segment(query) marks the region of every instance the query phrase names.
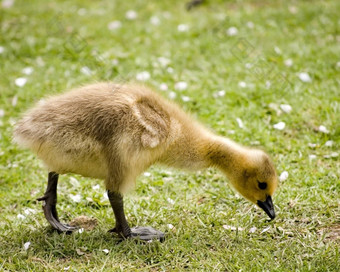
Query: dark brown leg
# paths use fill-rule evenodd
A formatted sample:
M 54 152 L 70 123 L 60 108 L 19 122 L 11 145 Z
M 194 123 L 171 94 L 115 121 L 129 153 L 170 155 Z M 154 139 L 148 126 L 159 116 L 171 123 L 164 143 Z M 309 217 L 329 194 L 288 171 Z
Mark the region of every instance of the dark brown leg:
M 46 191 L 43 197 L 36 199 L 39 201 L 44 201 L 43 205 L 43 209 L 45 217 L 52 227 L 58 231 L 63 232 L 70 232 L 76 229 L 75 227 L 69 226 L 70 225 L 60 223 L 57 212 L 56 208 L 57 198 L 57 189 L 58 179 L 59 175 L 57 173 L 53 172 L 49 172 L 48 177 L 48 183 Z
M 120 193 L 108 191 L 108 197 L 114 213 L 116 221 L 116 225 L 114 229 L 110 230 L 110 232 L 115 232 L 121 235 L 122 237 L 127 238 L 131 236 L 131 230 L 129 226 L 125 216 L 123 202 L 123 198 L 121 194 Z
M 108 197 L 110 201 L 116 220 L 116 224 L 115 228 L 111 229 L 110 232 L 114 232 L 118 233 L 121 237 L 126 238 L 137 238 L 141 240 L 147 241 L 155 239 L 159 239 L 160 241 L 164 241 L 164 233 L 161 232 L 150 227 L 137 227 L 130 229 L 125 216 L 123 204 L 123 198 L 120 193 L 108 191 Z
M 186 5 L 186 9 L 189 11 L 193 8 L 197 6 L 202 4 L 204 1 L 205 0 L 193 0 L 189 1 Z

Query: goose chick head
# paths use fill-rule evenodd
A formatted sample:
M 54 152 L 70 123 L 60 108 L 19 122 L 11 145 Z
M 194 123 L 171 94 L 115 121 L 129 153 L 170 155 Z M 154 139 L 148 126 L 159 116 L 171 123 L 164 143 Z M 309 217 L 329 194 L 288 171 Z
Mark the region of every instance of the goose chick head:
M 244 197 L 264 210 L 271 219 L 275 219 L 275 212 L 272 197 L 277 187 L 277 175 L 273 163 L 268 155 L 264 151 L 255 149 L 246 149 L 238 158 L 233 165 L 231 169 L 226 173 L 234 188 Z

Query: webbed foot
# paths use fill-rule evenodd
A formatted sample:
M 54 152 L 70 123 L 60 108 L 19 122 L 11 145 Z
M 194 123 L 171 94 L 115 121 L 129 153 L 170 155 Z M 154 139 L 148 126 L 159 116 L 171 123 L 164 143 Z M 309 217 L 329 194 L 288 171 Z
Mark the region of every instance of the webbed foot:
M 109 232 L 113 232 L 119 234 L 119 236 L 123 239 L 133 239 L 145 241 L 158 240 L 163 243 L 165 239 L 165 234 L 162 232 L 155 229 L 151 227 L 137 227 L 131 228 L 129 235 L 125 235 L 115 227 L 115 228 L 109 230 Z
M 125 217 L 123 205 L 123 199 L 122 195 L 118 192 L 108 191 L 108 197 L 115 215 L 116 221 L 116 227 L 108 231 L 117 233 L 123 239 L 133 239 L 145 241 L 158 240 L 162 242 L 165 240 L 165 234 L 151 227 L 135 227 L 130 229 L 129 225 Z
M 71 226 L 70 225 L 61 223 L 59 220 L 56 209 L 56 205 L 50 203 L 51 197 L 50 199 L 48 195 L 46 195 L 42 197 L 37 199 L 39 201 L 44 201 L 43 204 L 43 209 L 45 217 L 50 224 L 55 229 L 59 232 L 63 232 L 70 233 L 78 228 Z
M 145 241 L 158 240 L 161 242 L 164 242 L 165 238 L 165 234 L 162 232 L 151 227 L 133 227 L 135 228 L 131 228 L 131 238 L 138 239 Z
M 55 229 L 59 232 L 63 232 L 70 233 L 78 228 L 65 224 L 61 223 L 59 220 L 56 208 L 57 198 L 57 192 L 58 174 L 54 172 L 50 172 L 48 175 L 48 185 L 45 193 L 44 196 L 37 199 L 39 201 L 43 201 L 43 209 L 45 217 L 50 224 Z

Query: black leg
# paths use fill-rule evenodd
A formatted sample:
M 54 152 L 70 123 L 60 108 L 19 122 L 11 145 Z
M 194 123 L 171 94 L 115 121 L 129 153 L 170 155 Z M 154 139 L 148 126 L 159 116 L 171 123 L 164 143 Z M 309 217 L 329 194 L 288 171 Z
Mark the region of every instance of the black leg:
M 202 4 L 204 1 L 205 0 L 192 0 L 186 4 L 186 9 L 189 11 L 193 8 L 197 6 Z
M 57 189 L 58 179 L 59 175 L 57 173 L 53 172 L 49 172 L 48 177 L 48 183 L 46 191 L 43 197 L 36 199 L 39 201 L 44 201 L 43 208 L 44 213 L 45 217 L 49 223 L 50 223 L 53 228 L 61 232 L 70 232 L 76 229 L 77 228 L 64 224 L 60 223 L 57 212 L 56 208 L 57 198 Z
M 147 241 L 155 239 L 159 239 L 160 241 L 164 241 L 164 233 L 161 232 L 150 227 L 137 227 L 130 229 L 125 216 L 123 204 L 123 198 L 120 193 L 108 191 L 108 197 L 110 201 L 116 220 L 116 224 L 115 228 L 111 229 L 110 232 L 115 232 L 124 238 L 137 238 L 142 240 Z
M 120 193 L 108 191 L 108 197 L 114 213 L 116 221 L 116 225 L 114 229 L 110 230 L 110 232 L 115 232 L 119 234 L 125 238 L 127 238 L 131 236 L 131 230 L 128 224 L 125 216 L 123 202 L 123 198 L 121 194 Z

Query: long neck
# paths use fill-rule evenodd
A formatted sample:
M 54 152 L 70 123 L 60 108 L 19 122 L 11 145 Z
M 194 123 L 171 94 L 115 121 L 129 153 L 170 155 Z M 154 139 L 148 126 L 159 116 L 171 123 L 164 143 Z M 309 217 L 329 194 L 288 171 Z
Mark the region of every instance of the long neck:
M 240 145 L 226 138 L 217 136 L 213 138 L 209 147 L 209 151 L 207 155 L 207 159 L 209 159 L 211 163 L 211 166 L 214 166 L 218 168 L 226 174 L 228 178 L 235 177 L 240 174 L 247 160 L 246 157 L 246 149 Z
M 201 129 L 200 133 L 193 135 L 190 133 L 186 133 L 185 137 L 181 137 L 179 141 L 176 141 L 175 145 L 170 148 L 159 161 L 160 162 L 170 166 L 191 170 L 197 170 L 210 167 L 216 167 L 226 174 L 228 178 L 235 176 L 235 172 L 242 162 L 245 154 L 245 148 L 226 138 L 220 137 Z

